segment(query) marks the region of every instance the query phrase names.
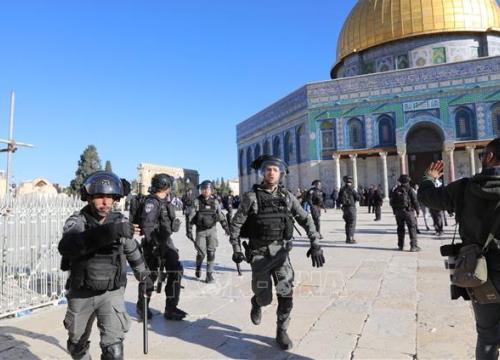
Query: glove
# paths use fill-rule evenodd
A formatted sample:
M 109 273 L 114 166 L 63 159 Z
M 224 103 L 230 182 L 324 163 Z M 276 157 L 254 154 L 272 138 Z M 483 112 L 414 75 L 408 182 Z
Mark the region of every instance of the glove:
M 307 253 L 307 257 L 311 257 L 313 267 L 322 267 L 325 262 L 325 257 L 324 259 L 323 251 L 320 246 L 314 245 L 312 246 L 311 246 Z
M 246 259 L 245 255 L 241 252 L 234 252 L 232 256 L 232 260 L 236 263 L 238 264 L 245 260 L 247 260 Z
M 139 274 L 140 279 L 140 285 L 145 287 L 146 293 L 148 297 L 151 296 L 151 295 L 154 290 L 154 283 L 151 278 L 150 276 L 150 272 L 148 271 L 144 271 Z
M 118 223 L 110 224 L 110 232 L 113 239 L 117 240 L 123 237 L 124 238 L 133 238 L 134 232 L 134 225 L 129 222 L 122 222 Z

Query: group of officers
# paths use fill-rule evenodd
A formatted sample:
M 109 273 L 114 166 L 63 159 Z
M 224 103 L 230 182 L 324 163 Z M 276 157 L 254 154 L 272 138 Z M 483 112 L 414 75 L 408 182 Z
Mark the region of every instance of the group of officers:
M 124 305 L 124 289 L 126 285 L 126 261 L 140 284 L 138 291 L 137 312 L 141 319 L 150 318 L 152 314 L 148 307 L 144 313 L 144 300 L 148 302 L 156 283 L 161 287 L 164 280 L 166 299 L 164 317 L 170 320 L 181 320 L 188 314 L 178 308 L 183 271 L 178 252 L 170 237 L 181 225 L 169 200 L 173 179 L 165 174 L 158 174 L 152 179 L 150 194 L 141 201 L 138 212 L 131 214 L 130 220 L 120 213 L 112 211 L 114 202 L 124 195 L 122 180 L 111 172 L 99 171 L 87 177 L 81 188 L 81 198 L 89 203 L 66 221 L 58 249 L 62 256 L 61 269 L 70 271 L 66 288 L 68 304 L 64 325 L 68 331 L 67 349 L 73 359 L 89 358 L 89 338 L 92 325 L 96 318 L 101 332 L 101 359 L 124 359 L 123 341 L 131 323 Z M 223 215 L 218 200 L 212 197 L 213 185 L 208 180 L 201 183 L 199 197 L 192 196 L 185 211 L 187 237 L 193 242 L 197 252 L 195 276 L 200 279 L 203 260 L 207 260 L 206 283 L 212 282 L 216 248 L 218 244 L 216 226 L 219 221 L 229 238 L 233 251 L 232 260 L 236 263 L 249 262 L 252 270 L 252 291 L 250 319 L 256 326 L 261 322 L 262 308 L 272 303 L 273 283 L 278 301 L 276 341 L 281 349 L 288 351 L 293 345 L 287 331 L 293 306 L 293 289 L 294 273 L 289 254 L 291 249 L 295 222 L 304 228 L 310 241 L 310 247 L 306 254 L 311 260 L 313 267 L 321 267 L 326 263 L 320 243 L 320 218 L 324 199 L 320 181 L 314 181 L 308 195 L 312 214 L 307 213 L 293 194 L 280 184 L 287 171 L 287 164 L 278 157 L 263 154 L 251 164 L 262 175 L 262 181 L 242 196 L 239 206 L 233 217 Z M 460 234 L 464 242 L 484 243 L 492 218 L 481 214 L 496 214 L 500 198 L 500 139 L 494 139 L 482 154 L 483 171 L 463 185 L 464 181 L 452 183 L 445 187 L 435 187 L 435 180 L 443 175 L 443 162 L 432 163 L 427 170 L 418 194 L 420 201 L 431 208 L 454 211 L 460 203 L 457 220 L 460 225 Z M 403 174 L 399 179 L 399 185 L 392 191 L 391 202 L 398 226 L 398 248 L 403 250 L 405 225 L 409 228 L 411 251 L 418 251 L 415 230 L 415 214 L 418 210 L 417 194 L 409 189 L 410 178 Z M 474 304 L 478 332 L 477 359 L 497 359 L 500 342 L 500 304 Z M 346 176 L 338 197 L 346 224 L 346 243 L 355 243 L 356 203 L 360 199 L 351 177 Z M 495 244 L 487 253 L 488 264 L 494 284 L 500 287 L 500 247 Z M 143 235 L 141 244 L 133 239 L 134 235 Z M 194 236 L 192 231 L 193 224 L 197 228 Z

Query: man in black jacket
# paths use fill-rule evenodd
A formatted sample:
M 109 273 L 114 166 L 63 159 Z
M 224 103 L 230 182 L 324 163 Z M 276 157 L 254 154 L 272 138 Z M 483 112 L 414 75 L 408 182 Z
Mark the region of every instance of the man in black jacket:
M 440 161 L 431 164 L 427 170 L 419 189 L 418 196 L 421 203 L 430 208 L 455 212 L 457 221 L 459 225 L 459 233 L 464 245 L 477 244 L 483 246 L 492 227 L 494 219 L 499 214 L 495 210 L 500 203 L 500 137 L 490 142 L 479 156 L 482 163 L 482 172 L 470 178 L 462 179 L 451 183 L 446 186 L 437 188 L 434 181 L 443 175 L 444 163 Z M 498 348 L 500 344 L 500 303 L 484 304 L 473 302 L 477 332 L 476 359 L 498 359 Z M 495 240 L 486 253 L 488 276 L 497 290 L 500 290 L 500 247 Z M 500 238 L 500 232 L 497 228 L 495 235 L 496 240 Z
M 417 221 L 415 216 L 415 212 L 419 215 L 419 206 L 416 194 L 410 185 L 411 178 L 407 175 L 404 174 L 399 177 L 398 181 L 400 184 L 392 191 L 390 199 L 390 204 L 393 209 L 397 224 L 398 246 L 399 250 L 403 250 L 405 234 L 405 224 L 408 228 L 410 240 L 410 252 L 417 252 L 421 250 L 417 243 Z

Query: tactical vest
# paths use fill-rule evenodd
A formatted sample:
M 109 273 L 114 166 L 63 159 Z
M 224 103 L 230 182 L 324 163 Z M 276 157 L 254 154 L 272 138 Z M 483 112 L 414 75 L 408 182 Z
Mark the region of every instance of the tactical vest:
M 93 253 L 72 262 L 70 266 L 70 276 L 66 287 L 67 289 L 78 290 L 84 289 L 94 291 L 109 291 L 117 289 L 126 285 L 126 265 L 122 242 L 115 241 L 114 243 L 99 249 Z M 86 230 L 100 225 L 91 220 L 89 215 L 84 212 L 80 212 L 82 221 L 85 223 Z M 110 213 L 105 223 L 120 221 L 123 216 L 119 213 Z
M 323 206 L 323 192 L 314 188 L 313 187 L 313 192 L 311 196 L 311 200 L 313 205 L 319 206 Z
M 255 187 L 254 188 L 257 200 L 257 205 L 258 209 L 257 214 L 250 214 L 247 219 L 241 230 L 240 236 L 246 238 L 252 239 L 252 246 L 257 247 L 266 246 L 275 241 L 284 240 L 290 240 L 293 235 L 293 221 L 290 216 L 286 199 L 286 194 L 278 190 L 278 197 L 265 191 L 259 190 Z
M 197 230 L 206 230 L 211 228 L 216 225 L 217 219 L 217 210 L 215 200 L 214 198 L 210 198 L 206 200 L 201 196 L 198 198 L 199 202 L 199 208 L 196 215 L 193 219 L 193 224 L 197 226 Z

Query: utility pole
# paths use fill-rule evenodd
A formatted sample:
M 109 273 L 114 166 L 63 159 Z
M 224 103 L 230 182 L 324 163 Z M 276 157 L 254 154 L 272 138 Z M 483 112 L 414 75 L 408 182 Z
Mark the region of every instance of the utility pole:
M 6 193 L 5 195 L 6 199 L 11 195 L 9 190 L 10 186 L 10 179 L 12 168 L 12 154 L 20 147 L 34 147 L 34 145 L 15 141 L 13 137 L 14 109 L 15 109 L 15 93 L 13 90 L 11 93 L 10 105 L 9 128 L 9 136 L 7 140 L 3 139 L 0 139 L 0 143 L 8 144 L 6 149 L 0 149 L 0 152 L 7 152 L 7 159 L 6 182 Z

